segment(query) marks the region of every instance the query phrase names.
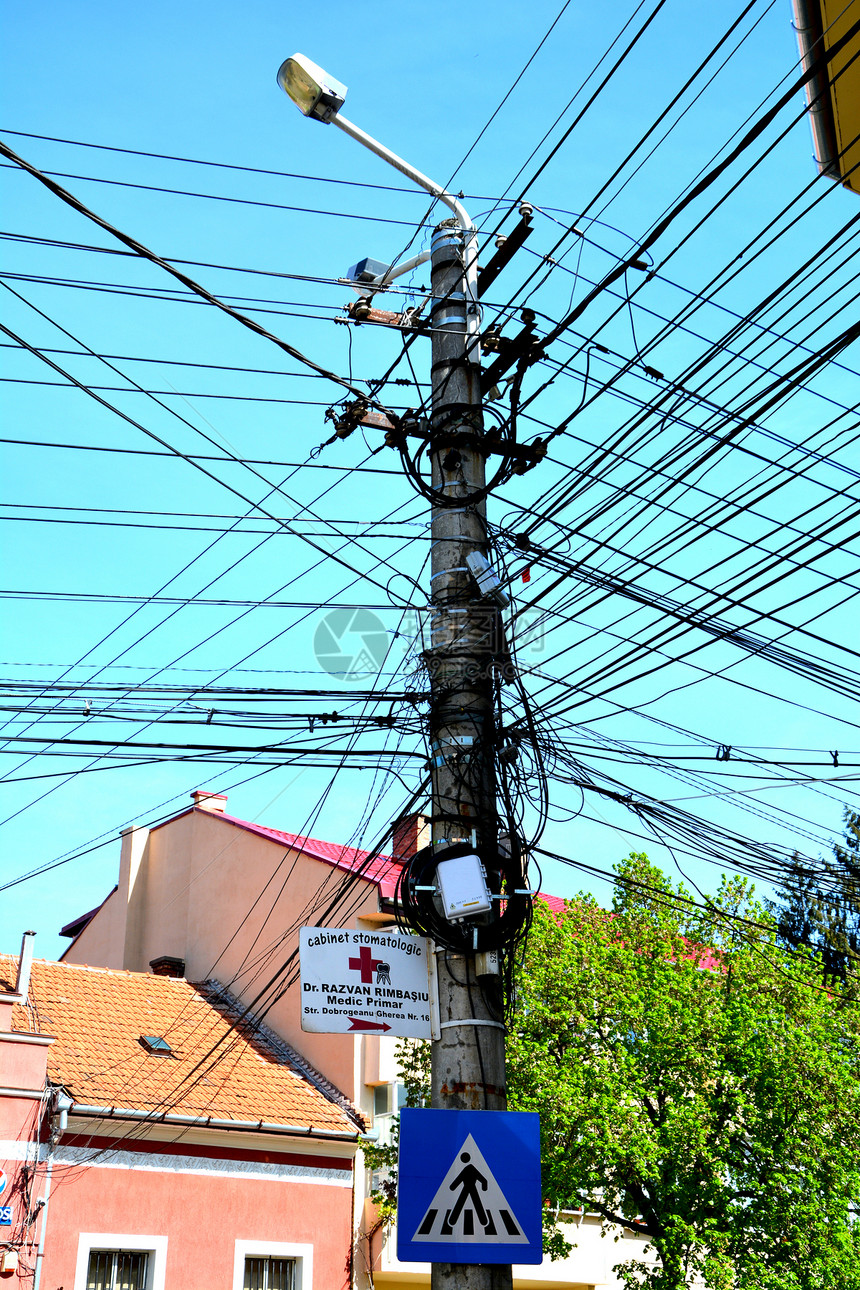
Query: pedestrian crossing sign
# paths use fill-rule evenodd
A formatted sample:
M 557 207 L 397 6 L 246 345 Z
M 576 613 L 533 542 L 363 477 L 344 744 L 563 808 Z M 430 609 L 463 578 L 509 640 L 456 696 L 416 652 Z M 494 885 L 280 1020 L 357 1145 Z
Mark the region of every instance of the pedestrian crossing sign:
M 476 1111 L 423 1110 L 405 1108 L 401 1113 L 398 1175 L 397 1256 L 403 1262 L 425 1262 L 537 1264 L 542 1261 L 539 1115 L 531 1113 Z

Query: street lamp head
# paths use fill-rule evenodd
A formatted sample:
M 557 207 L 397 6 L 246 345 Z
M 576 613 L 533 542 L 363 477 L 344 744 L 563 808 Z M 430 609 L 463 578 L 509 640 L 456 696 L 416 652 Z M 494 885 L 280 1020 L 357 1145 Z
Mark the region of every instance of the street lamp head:
M 283 61 L 277 75 L 278 83 L 304 115 L 328 123 L 334 118 L 346 99 L 347 88 L 302 54 L 297 53 Z

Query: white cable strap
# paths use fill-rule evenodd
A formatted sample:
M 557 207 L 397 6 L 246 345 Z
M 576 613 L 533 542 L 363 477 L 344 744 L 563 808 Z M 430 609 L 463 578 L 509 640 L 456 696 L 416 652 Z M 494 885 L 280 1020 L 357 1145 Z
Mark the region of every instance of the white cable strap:
M 505 1032 L 506 1028 L 504 1024 L 494 1020 L 472 1019 L 463 1019 L 440 1023 L 439 1029 L 442 1030 L 449 1028 L 460 1026 L 483 1026 L 500 1029 Z
M 477 543 L 486 543 L 486 537 L 470 537 L 467 535 L 457 535 L 439 538 L 431 542 L 431 550 L 436 546 L 443 542 L 454 542 L 469 541 Z M 465 512 L 458 511 L 454 513 L 460 514 Z

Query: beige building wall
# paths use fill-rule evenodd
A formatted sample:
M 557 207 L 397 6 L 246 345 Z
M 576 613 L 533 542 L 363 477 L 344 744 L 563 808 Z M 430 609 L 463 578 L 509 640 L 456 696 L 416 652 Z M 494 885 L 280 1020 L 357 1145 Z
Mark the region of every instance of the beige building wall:
M 164 956 L 184 960 L 187 980 L 217 979 L 298 1050 L 359 1107 L 368 1099 L 365 1085 L 394 1079 L 393 1043 L 380 1065 L 379 1040 L 372 1036 L 318 1035 L 301 1031 L 298 962 L 298 929 L 322 918 L 333 927 L 380 926 L 392 921 L 379 910 L 378 887 L 364 879 L 355 880 L 343 896 L 344 871 L 230 823 L 215 811 L 196 808 L 154 829 L 132 829 L 123 834 L 117 891 L 113 892 L 62 957 L 65 962 L 147 971 L 153 961 Z
M 330 927 L 385 926 L 394 920 L 380 910 L 378 887 L 365 879 L 356 879 L 337 908 L 332 908 L 348 874 L 340 869 L 224 820 L 216 799 L 152 829 L 140 828 L 123 832 L 117 887 L 62 956 L 65 962 L 148 972 L 153 961 L 165 956 L 184 961 L 186 980 L 217 979 L 312 1063 L 373 1122 L 373 1085 L 397 1081 L 395 1041 L 374 1036 L 320 1035 L 301 1031 L 301 1002 L 297 952 L 299 927 L 321 921 Z M 641 1257 L 642 1240 L 607 1230 L 594 1216 L 578 1216 L 567 1235 L 578 1246 L 567 1261 L 515 1269 L 515 1290 L 621 1290 L 610 1268 L 623 1258 Z M 360 1158 L 356 1162 L 356 1287 L 395 1290 L 429 1284 L 429 1265 L 398 1263 L 394 1232 L 376 1233 L 369 1251 L 362 1234 L 375 1228 Z M 373 1269 L 372 1283 L 365 1265 L 369 1256 Z
M 632 1258 L 652 1269 L 656 1266 L 644 1253 L 646 1240 L 606 1222 L 596 1215 L 580 1213 L 567 1215 L 562 1228 L 565 1237 L 574 1248 L 566 1259 L 554 1261 L 545 1258 L 541 1265 L 513 1265 L 513 1283 L 516 1290 L 623 1290 L 622 1283 L 612 1271 L 613 1265 Z M 430 1264 L 400 1263 L 396 1254 L 396 1228 L 392 1226 L 381 1232 L 377 1230 L 372 1242 L 373 1262 L 373 1283 L 376 1290 L 405 1290 L 430 1285 Z M 372 1230 L 373 1207 L 368 1204 L 367 1229 Z

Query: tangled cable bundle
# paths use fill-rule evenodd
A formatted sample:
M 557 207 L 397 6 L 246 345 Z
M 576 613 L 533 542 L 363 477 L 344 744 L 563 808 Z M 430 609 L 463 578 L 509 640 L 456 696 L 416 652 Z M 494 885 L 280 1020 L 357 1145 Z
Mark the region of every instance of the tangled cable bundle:
M 403 867 L 397 886 L 398 924 L 402 929 L 418 931 L 454 951 L 477 953 L 512 948 L 526 932 L 530 923 L 532 906 L 531 895 L 525 894 L 522 857 L 518 847 L 513 847 L 508 856 L 494 847 L 482 846 L 475 847 L 467 841 L 435 850 L 430 846 L 423 848 Z M 441 861 L 478 854 L 485 870 L 491 895 L 502 898 L 494 902 L 499 911 L 458 922 L 449 921 L 441 912 L 434 890 L 436 885 L 436 867 Z

